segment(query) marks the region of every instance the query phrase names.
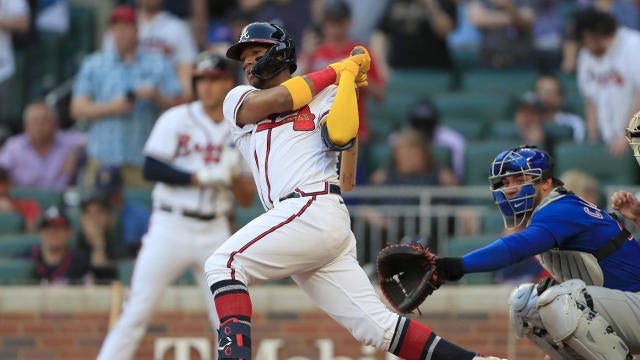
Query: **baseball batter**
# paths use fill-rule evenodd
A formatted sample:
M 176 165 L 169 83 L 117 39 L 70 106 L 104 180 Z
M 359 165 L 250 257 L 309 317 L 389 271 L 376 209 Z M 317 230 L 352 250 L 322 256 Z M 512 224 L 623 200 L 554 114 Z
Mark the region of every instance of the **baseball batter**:
M 467 254 L 461 258 L 441 258 L 436 261 L 438 275 L 446 280 L 457 280 L 467 273 L 494 271 L 535 255 L 556 280 L 546 279 L 537 284 L 523 284 L 513 291 L 510 300 L 510 310 L 512 325 L 518 336 L 527 336 L 548 354 L 551 359 L 623 360 L 632 358 L 632 353 L 640 352 L 640 249 L 640 243 L 612 216 L 563 188 L 561 181 L 553 177 L 553 162 L 547 153 L 533 147 L 523 146 L 500 153 L 491 164 L 489 179 L 494 199 L 502 214 L 507 228 L 516 228 L 526 223 L 525 230 L 504 237 L 485 247 Z
M 296 68 L 295 47 L 289 34 L 280 26 L 267 23 L 251 23 L 243 29 L 239 41 L 228 49 L 227 57 L 240 61 L 250 84 L 236 87 L 227 96 L 224 103 L 225 120 L 230 123 L 232 137 L 245 158 L 249 161 L 260 198 L 267 212 L 252 221 L 233 235 L 205 262 L 205 270 L 220 320 L 218 355 L 221 359 L 251 359 L 251 325 L 252 307 L 248 286 L 254 282 L 291 277 L 313 300 L 316 304 L 353 334 L 359 341 L 408 359 L 482 359 L 474 353 L 459 347 L 439 337 L 429 328 L 417 322 L 393 313 L 382 304 L 356 258 L 355 238 L 350 229 L 349 213 L 341 197 L 337 169 L 338 153 L 352 145 L 358 130 L 358 118 L 355 85 L 365 86 L 370 57 L 364 48 L 357 48 L 353 55 L 322 70 L 301 76 L 291 77 Z
M 131 359 L 145 331 L 153 310 L 165 288 L 187 269 L 191 269 L 202 288 L 208 304 L 210 319 L 213 329 L 217 329 L 218 321 L 203 271 L 204 260 L 230 236 L 228 217 L 232 204 L 233 196 L 241 206 L 250 206 L 255 195 L 255 188 L 248 169 L 234 145 L 230 143 L 228 126 L 223 120 L 222 106 L 225 95 L 236 85 L 234 64 L 220 55 L 204 52 L 197 57 L 193 77 L 195 92 L 200 100 L 169 109 L 158 120 L 145 146 L 145 157 L 144 174 L 146 178 L 157 182 L 153 191 L 153 211 L 149 232 L 143 237 L 143 245 L 136 262 L 132 277 L 130 295 L 122 315 L 104 342 L 98 359 Z

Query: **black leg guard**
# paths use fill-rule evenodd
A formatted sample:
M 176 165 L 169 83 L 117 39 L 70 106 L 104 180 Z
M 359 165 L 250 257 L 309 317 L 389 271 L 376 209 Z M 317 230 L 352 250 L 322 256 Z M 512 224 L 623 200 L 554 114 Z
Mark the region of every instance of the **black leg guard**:
M 250 333 L 251 327 L 249 322 L 237 319 L 238 318 L 231 318 L 219 326 L 218 331 L 218 359 L 249 360 L 251 359 L 251 344 Z

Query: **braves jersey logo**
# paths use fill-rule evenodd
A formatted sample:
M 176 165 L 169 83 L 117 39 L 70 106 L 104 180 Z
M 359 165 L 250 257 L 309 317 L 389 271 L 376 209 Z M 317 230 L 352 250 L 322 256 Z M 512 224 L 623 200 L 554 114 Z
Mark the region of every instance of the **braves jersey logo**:
M 588 76 L 589 80 L 596 83 L 601 86 L 608 85 L 623 86 L 625 81 L 624 77 L 622 76 L 620 72 L 615 69 L 610 70 L 602 73 L 596 73 L 592 71 L 589 71 Z
M 293 129 L 296 131 L 311 131 L 315 129 L 315 121 L 316 115 L 311 112 L 309 107 L 310 106 L 306 105 L 300 109 L 296 112 L 286 117 L 281 120 L 276 122 L 262 123 L 258 124 L 256 131 L 258 132 L 270 129 L 289 123 L 293 122 Z
M 178 146 L 176 153 L 176 157 L 181 157 L 190 155 L 194 153 L 202 153 L 204 156 L 204 160 L 206 164 L 213 163 L 218 163 L 223 150 L 224 146 L 219 144 L 209 144 L 203 145 L 191 142 L 191 135 L 186 134 L 179 135 Z

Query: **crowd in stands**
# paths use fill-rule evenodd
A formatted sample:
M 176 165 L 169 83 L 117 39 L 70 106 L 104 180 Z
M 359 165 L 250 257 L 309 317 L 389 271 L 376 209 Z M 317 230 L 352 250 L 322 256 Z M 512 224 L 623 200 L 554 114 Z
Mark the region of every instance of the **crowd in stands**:
M 36 282 L 88 282 L 117 278 L 112 262 L 135 257 L 148 224 L 150 200 L 129 199 L 127 189 L 151 189 L 142 176 L 143 146 L 156 119 L 167 108 L 193 99 L 191 68 L 198 51 L 209 49 L 222 52 L 239 37 L 242 27 L 255 20 L 279 23 L 291 32 L 297 44 L 299 74 L 320 69 L 346 56 L 358 43 L 369 47 L 373 58 L 368 87 L 359 90 L 360 112 L 358 184 L 453 186 L 486 184 L 486 173 L 476 174 L 472 165 L 485 169 L 490 159 L 476 159 L 478 143 L 499 142 L 496 152 L 511 144 L 535 144 L 560 157 L 559 147 L 568 143 L 604 148 L 606 159 L 631 158 L 623 132 L 631 115 L 640 109 L 640 52 L 640 2 L 629 0 L 405 0 L 112 0 L 108 16 L 99 19 L 97 9 L 69 0 L 0 0 L 0 213 L 18 213 L 23 219 L 21 231 L 40 235 L 42 241 L 23 254 L 36 263 Z M 99 35 L 97 23 L 106 23 L 106 32 Z M 593 183 L 579 183 L 579 187 L 597 188 Z M 43 202 L 42 192 L 56 200 Z M 635 175 L 623 185 L 637 184 Z

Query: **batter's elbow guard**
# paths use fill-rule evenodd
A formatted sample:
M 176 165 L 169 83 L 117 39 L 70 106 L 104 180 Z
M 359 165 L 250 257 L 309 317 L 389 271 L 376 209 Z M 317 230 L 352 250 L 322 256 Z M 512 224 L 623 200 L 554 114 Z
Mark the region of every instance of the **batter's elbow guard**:
M 343 145 L 336 144 L 335 142 L 331 140 L 328 129 L 326 121 L 321 125 L 321 136 L 324 143 L 330 150 L 337 151 L 344 151 L 349 149 L 353 147 L 355 143 L 356 138 L 354 137 Z

